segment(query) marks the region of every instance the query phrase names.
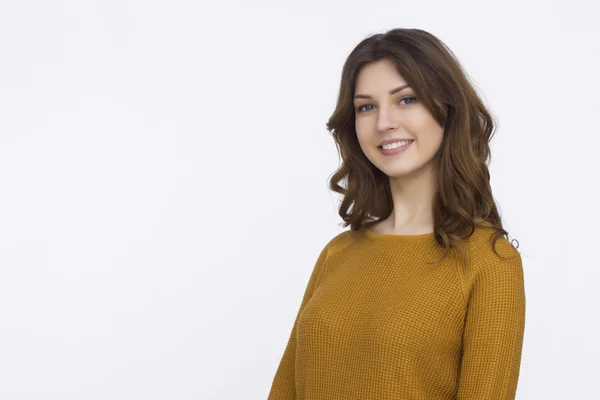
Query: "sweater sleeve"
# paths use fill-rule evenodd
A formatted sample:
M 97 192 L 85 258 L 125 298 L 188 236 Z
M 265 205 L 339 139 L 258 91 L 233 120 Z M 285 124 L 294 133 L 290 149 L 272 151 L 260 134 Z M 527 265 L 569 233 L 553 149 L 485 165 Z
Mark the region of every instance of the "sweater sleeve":
M 292 400 L 296 399 L 295 371 L 296 349 L 296 328 L 299 317 L 314 291 L 323 264 L 327 255 L 328 246 L 325 246 L 321 252 L 314 266 L 307 285 L 305 289 L 301 304 L 295 318 L 287 344 L 272 382 L 271 390 L 268 396 L 268 400 Z
M 506 251 L 500 252 L 505 247 L 510 245 L 512 259 L 506 260 L 500 258 L 492 252 L 472 258 L 479 268 L 467 300 L 467 310 L 463 335 L 463 350 L 460 369 L 457 400 L 514 400 L 518 382 L 525 325 L 525 295 L 524 280 L 521 256 L 510 243 L 498 240 L 498 253 L 506 257 Z

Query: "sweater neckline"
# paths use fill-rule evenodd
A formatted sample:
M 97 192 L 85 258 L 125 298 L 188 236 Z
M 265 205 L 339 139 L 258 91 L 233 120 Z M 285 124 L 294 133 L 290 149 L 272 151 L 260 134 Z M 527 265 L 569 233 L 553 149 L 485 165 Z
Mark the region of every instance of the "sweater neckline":
M 385 234 L 377 233 L 373 231 L 367 226 L 364 227 L 364 232 L 367 237 L 371 239 L 380 240 L 385 240 L 408 241 L 425 241 L 435 239 L 435 233 L 431 232 L 423 234 L 413 235 L 389 234 Z

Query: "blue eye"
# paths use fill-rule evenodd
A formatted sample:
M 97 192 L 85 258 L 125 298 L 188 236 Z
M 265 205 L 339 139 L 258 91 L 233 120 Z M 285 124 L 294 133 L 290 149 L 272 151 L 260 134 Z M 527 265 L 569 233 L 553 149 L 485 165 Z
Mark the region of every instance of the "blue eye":
M 408 96 L 410 97 L 405 97 L 398 101 L 401 102 L 405 100 L 412 100 L 408 103 L 405 103 L 403 104 L 408 105 L 414 103 L 417 99 L 414 97 Z M 366 104 L 357 108 L 357 111 L 360 112 L 369 111 L 367 110 L 363 110 L 364 107 L 369 106 L 373 106 L 370 104 Z
M 414 100 L 412 101 L 408 104 L 414 103 L 414 101 L 418 100 L 414 97 L 406 97 L 400 100 L 401 101 L 405 100 L 408 99 Z
M 362 106 L 357 109 L 358 112 L 363 112 L 363 107 L 370 106 L 371 106 L 370 104 L 366 104 Z

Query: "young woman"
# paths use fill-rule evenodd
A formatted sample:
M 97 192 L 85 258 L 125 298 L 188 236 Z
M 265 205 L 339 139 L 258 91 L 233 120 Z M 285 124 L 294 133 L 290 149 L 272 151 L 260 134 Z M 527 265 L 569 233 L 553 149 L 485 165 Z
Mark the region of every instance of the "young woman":
M 269 400 L 312 399 L 430 399 L 487 400 L 514 399 L 518 381 L 525 324 L 525 290 L 521 256 L 508 240 L 491 191 L 488 164 L 490 157 L 489 143 L 496 125 L 451 51 L 437 37 L 420 29 L 397 29 L 367 37 L 351 52 L 343 68 L 338 104 L 328 123 L 343 163 L 330 179 L 330 189 L 343 194 L 338 213 L 351 228 L 332 238 L 321 251 L 309 280 L 286 347 L 273 380 Z

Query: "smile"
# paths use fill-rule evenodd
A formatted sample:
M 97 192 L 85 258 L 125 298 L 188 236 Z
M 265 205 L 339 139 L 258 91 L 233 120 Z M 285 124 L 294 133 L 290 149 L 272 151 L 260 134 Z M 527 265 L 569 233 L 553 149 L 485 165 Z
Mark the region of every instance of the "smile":
M 399 146 L 395 148 L 387 150 L 382 148 L 383 147 L 378 146 L 378 148 L 383 155 L 394 155 L 404 151 L 405 150 L 410 147 L 414 140 L 413 140 L 408 143 L 402 146 Z

